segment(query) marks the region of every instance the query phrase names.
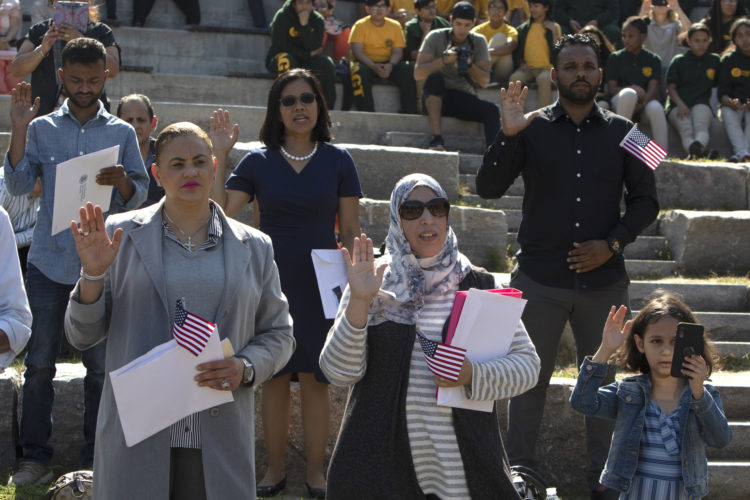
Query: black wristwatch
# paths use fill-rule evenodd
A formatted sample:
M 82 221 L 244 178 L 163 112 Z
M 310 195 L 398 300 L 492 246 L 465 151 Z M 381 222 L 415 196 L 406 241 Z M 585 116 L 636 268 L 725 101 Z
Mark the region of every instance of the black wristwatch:
M 621 256 L 623 253 L 623 246 L 619 240 L 615 238 L 609 238 L 605 241 L 607 241 L 608 247 L 613 254 L 617 257 Z

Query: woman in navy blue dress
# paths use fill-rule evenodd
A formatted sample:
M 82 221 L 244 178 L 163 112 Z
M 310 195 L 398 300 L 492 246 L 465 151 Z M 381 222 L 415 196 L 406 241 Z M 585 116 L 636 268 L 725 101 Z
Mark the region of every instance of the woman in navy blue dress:
M 328 433 L 328 382 L 320 370 L 318 358 L 332 321 L 325 319 L 311 257 L 311 249 L 337 249 L 334 227 L 337 214 L 342 245 L 350 249 L 354 237 L 359 235 L 358 200 L 362 195 L 356 168 L 348 152 L 330 144 L 330 119 L 318 82 L 308 70 L 296 69 L 280 75 L 270 89 L 266 118 L 259 135 L 264 147 L 250 151 L 234 170 L 226 183 L 225 193 L 216 192 L 214 197 L 231 217 L 235 215 L 249 202 L 253 200 L 256 225 L 271 237 L 283 291 L 289 302 L 297 346 L 289 364 L 262 387 L 262 417 L 269 467 L 257 488 L 258 496 L 274 496 L 286 486 L 285 451 L 288 437 L 290 397 L 289 384 L 294 374 L 299 378 L 301 393 L 301 409 L 307 464 L 307 486 L 311 497 L 324 497 L 326 484 L 323 469 Z M 216 112 L 212 118 L 212 139 L 229 143 L 236 139 L 237 129 L 229 126 L 228 112 Z M 223 170 L 219 164 L 218 177 L 222 178 Z

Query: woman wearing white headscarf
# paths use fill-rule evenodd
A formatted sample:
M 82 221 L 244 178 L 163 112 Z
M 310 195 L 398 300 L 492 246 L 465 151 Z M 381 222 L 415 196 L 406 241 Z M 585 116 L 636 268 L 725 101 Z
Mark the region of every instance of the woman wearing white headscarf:
M 363 234 L 354 241 L 352 256 L 344 249 L 349 283 L 320 357 L 321 368 L 333 385 L 353 385 L 328 473 L 328 499 L 361 498 L 518 498 L 509 476 L 507 460 L 498 427 L 496 408 L 491 413 L 436 406 L 436 387 L 463 387 L 467 398 L 474 400 L 497 400 L 517 395 L 535 386 L 539 369 L 539 358 L 520 321 L 507 355 L 487 362 L 465 361 L 456 382 L 432 375 L 416 338 L 416 330 L 433 341 L 444 342 L 449 318 L 456 292 L 470 288 L 494 289 L 493 275 L 473 266 L 458 250 L 456 238 L 448 223 L 449 204 L 445 192 L 433 178 L 422 174 L 413 174 L 400 179 L 391 195 L 389 232 L 386 239 L 386 254 L 375 263 L 371 240 Z

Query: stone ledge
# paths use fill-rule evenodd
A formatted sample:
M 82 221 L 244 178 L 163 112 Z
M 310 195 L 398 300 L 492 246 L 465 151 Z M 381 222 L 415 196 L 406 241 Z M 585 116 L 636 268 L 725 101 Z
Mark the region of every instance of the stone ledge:
M 16 448 L 18 441 L 18 422 L 16 416 L 18 413 L 18 398 L 22 383 L 22 377 L 14 368 L 9 368 L 4 370 L 0 370 L 0 414 L 0 433 L 3 437 L 0 441 L 0 466 L 13 464 L 16 459 Z
M 674 260 L 683 271 L 689 273 L 700 273 L 715 272 L 719 274 L 737 274 L 744 275 L 750 268 L 750 210 L 740 210 L 729 212 L 718 212 L 671 210 L 659 217 L 659 232 L 668 239 Z
M 673 161 L 664 161 L 655 171 L 660 208 L 677 208 L 689 210 L 748 210 L 748 168 L 744 166 L 725 163 L 697 163 Z

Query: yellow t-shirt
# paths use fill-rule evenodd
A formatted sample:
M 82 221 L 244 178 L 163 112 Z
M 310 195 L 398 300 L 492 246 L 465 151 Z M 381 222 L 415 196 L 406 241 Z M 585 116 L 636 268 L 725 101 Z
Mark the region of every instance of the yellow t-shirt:
M 472 31 L 484 36 L 488 43 L 489 44 L 493 37 L 498 34 L 504 34 L 509 42 L 512 40 L 518 41 L 518 37 L 517 30 L 512 26 L 505 22 L 498 28 L 494 29 L 490 26 L 490 22 L 488 21 L 473 28 Z
M 366 55 L 374 62 L 380 63 L 387 62 L 390 58 L 392 53 L 392 49 L 397 47 L 406 48 L 404 33 L 399 22 L 385 17 L 385 24 L 380 27 L 375 26 L 370 20 L 370 16 L 366 16 L 355 23 L 350 32 L 349 43 L 362 43 Z
M 452 9 L 457 0 L 436 0 L 436 4 L 438 13 L 443 14 L 449 15 L 452 11 Z
M 527 36 L 524 51 L 524 63 L 531 68 L 551 68 L 550 55 L 550 50 L 545 35 L 546 29 L 542 23 L 532 22 Z M 560 36 L 560 26 L 555 22 L 555 29 Z
M 396 12 L 401 9 L 405 9 L 408 12 L 415 14 L 416 12 L 414 5 L 414 0 L 390 0 L 391 12 Z

